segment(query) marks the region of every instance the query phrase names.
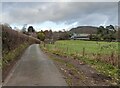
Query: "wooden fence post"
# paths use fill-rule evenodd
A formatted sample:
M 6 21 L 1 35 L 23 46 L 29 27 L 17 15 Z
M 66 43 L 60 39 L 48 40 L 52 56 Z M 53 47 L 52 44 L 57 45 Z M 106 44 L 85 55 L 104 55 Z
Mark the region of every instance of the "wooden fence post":
M 85 55 L 85 48 L 83 46 L 83 58 Z
M 111 54 L 111 61 L 110 61 L 113 66 L 114 64 L 114 51 L 112 51 Z

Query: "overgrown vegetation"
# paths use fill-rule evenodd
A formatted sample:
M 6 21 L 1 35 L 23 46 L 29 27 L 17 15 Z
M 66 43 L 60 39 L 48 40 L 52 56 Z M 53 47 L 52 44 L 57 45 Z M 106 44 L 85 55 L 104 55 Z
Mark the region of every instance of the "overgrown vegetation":
M 23 51 L 23 50 L 31 44 L 35 43 L 39 43 L 41 42 L 37 39 L 33 37 L 28 36 L 24 34 L 18 32 L 14 30 L 12 30 L 12 28 L 6 25 L 1 25 L 0 26 L 2 26 L 2 57 L 3 55 L 2 59 L 3 57 L 2 62 L 2 66 L 3 64 L 2 68 L 3 68 L 7 65 L 11 63 L 11 61 L 13 61 L 17 59 L 17 55 L 18 57 Z
M 113 25 L 110 25 L 105 27 L 103 26 L 99 26 L 97 29 L 97 34 L 95 35 L 90 34 L 92 35 L 90 35 L 90 39 L 93 40 L 105 41 L 109 41 L 110 42 L 118 39 L 118 35 L 117 31 L 114 27 Z
M 42 41 L 46 40 L 45 39 L 45 34 L 40 32 L 37 34 L 37 38 L 41 40 Z
M 68 57 L 73 57 L 74 59 L 78 59 L 83 61 L 88 64 L 89 64 L 94 68 L 98 70 L 99 72 L 103 73 L 108 76 L 112 77 L 114 80 L 118 81 L 119 77 L 118 76 L 119 72 L 118 63 L 118 43 L 116 42 L 104 42 L 88 41 L 72 40 L 66 40 L 64 41 L 58 41 L 54 44 L 46 44 L 44 48 L 44 49 L 57 55 Z
M 3 68 L 7 65 L 14 60 L 16 60 L 19 55 L 25 50 L 26 47 L 27 49 L 28 44 L 26 43 L 24 44 L 22 44 L 18 47 L 13 50 L 10 51 L 6 54 L 4 54 L 2 60 L 3 58 L 2 64 L 2 68 Z
M 2 52 L 3 54 L 7 53 L 12 50 L 13 50 L 19 46 L 20 45 L 24 43 L 32 44 L 33 43 L 37 43 L 41 42 L 37 39 L 33 37 L 29 36 L 26 35 L 18 32 L 14 30 L 12 30 L 12 28 L 2 25 L 2 44 L 3 42 L 2 47 Z

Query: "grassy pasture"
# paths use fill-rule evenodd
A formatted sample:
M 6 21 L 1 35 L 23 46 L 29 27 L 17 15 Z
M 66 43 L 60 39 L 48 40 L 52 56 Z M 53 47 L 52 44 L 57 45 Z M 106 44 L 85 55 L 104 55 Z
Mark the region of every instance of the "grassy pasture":
M 118 71 L 119 73 L 118 64 L 118 56 L 119 46 L 118 42 L 102 42 L 90 41 L 74 40 L 63 40 L 55 42 L 55 44 L 46 44 L 44 48 L 44 49 L 45 49 L 50 52 L 55 54 L 63 56 L 67 56 L 74 57 L 74 59 L 79 59 L 92 66 L 100 72 L 105 73 L 103 74 L 108 75 L 110 76 L 116 80 L 118 80 Z M 42 47 L 43 45 L 41 44 L 42 49 L 44 47 Z
M 58 52 L 59 53 L 65 54 L 66 56 L 77 55 L 75 54 L 82 56 L 88 57 L 92 59 L 96 59 L 101 61 L 109 63 L 113 65 L 118 66 L 118 43 L 116 42 L 102 42 L 90 41 L 74 40 L 65 40 L 63 41 L 58 41 L 54 44 L 47 44 L 46 46 L 48 50 L 53 51 L 56 53 Z
M 50 44 L 48 45 L 48 49 L 52 49 L 58 47 L 56 48 L 62 49 L 68 51 L 66 52 L 67 54 L 76 53 L 74 52 L 78 53 L 82 53 L 83 52 L 83 48 L 85 48 L 85 52 L 88 53 L 92 53 L 96 54 L 99 53 L 104 55 L 105 54 L 109 55 L 110 54 L 113 52 L 116 53 L 118 53 L 118 43 L 116 42 L 103 42 L 89 41 L 74 40 L 65 40 L 63 41 L 57 41 L 54 45 Z

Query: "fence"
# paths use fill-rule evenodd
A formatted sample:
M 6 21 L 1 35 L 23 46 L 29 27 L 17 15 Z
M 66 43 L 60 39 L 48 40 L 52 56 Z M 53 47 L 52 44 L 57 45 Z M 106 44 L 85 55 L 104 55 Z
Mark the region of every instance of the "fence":
M 56 44 L 54 45 L 50 44 L 46 44 L 46 48 L 50 51 L 53 51 L 54 53 L 61 54 L 67 56 L 72 56 L 76 58 L 79 57 L 86 57 L 93 60 L 100 61 L 111 64 L 115 66 L 118 66 L 118 51 L 113 48 L 117 47 L 111 44 L 106 45 L 102 45 L 98 44 L 98 51 L 96 52 L 90 52 L 86 51 L 89 49 L 86 47 L 79 47 L 81 48 L 79 49 L 76 48 L 80 48 L 76 46 L 78 45 L 71 45 L 70 43 L 70 47 L 68 44 Z M 106 50 L 107 49 L 109 50 Z

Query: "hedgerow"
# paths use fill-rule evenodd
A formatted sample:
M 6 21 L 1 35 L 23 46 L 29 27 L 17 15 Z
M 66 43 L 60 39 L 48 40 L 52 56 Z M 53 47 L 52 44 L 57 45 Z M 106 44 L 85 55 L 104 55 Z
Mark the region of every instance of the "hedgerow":
M 37 39 L 33 37 L 29 36 L 14 30 L 11 29 L 13 28 L 4 25 L 0 25 L 2 26 L 2 61 L 3 67 L 7 65 L 8 64 L 10 64 L 10 62 L 15 60 L 19 54 L 21 54 L 24 50 L 25 48 L 32 44 L 37 43 L 39 44 L 40 43 L 39 39 Z

